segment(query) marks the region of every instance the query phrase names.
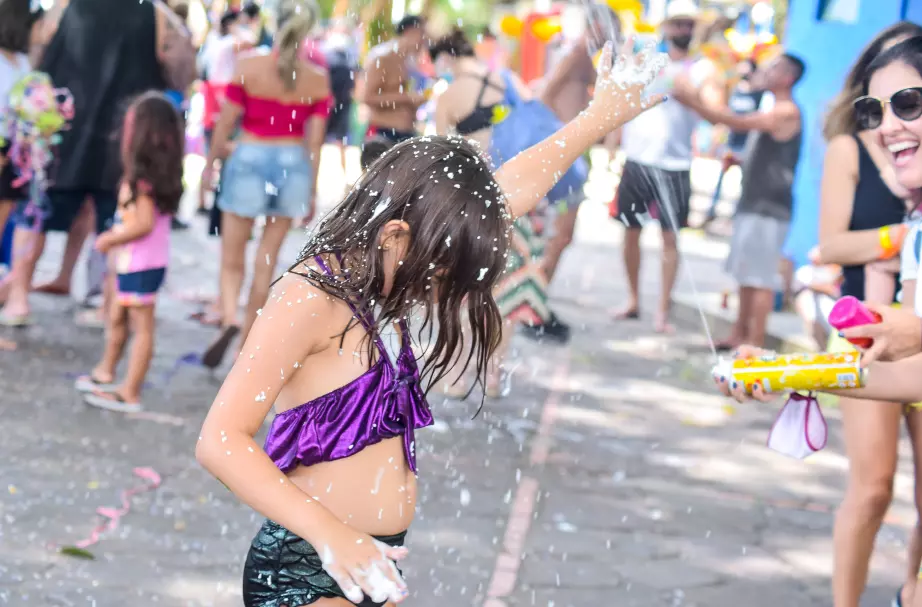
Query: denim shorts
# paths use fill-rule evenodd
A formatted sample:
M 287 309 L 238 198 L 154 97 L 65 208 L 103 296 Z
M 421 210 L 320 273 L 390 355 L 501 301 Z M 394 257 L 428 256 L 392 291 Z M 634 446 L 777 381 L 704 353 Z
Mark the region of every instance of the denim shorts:
M 240 142 L 236 146 L 226 164 L 223 173 L 218 205 L 222 211 L 248 218 L 263 216 L 275 216 L 299 218 L 307 215 L 311 204 L 311 164 L 302 144 L 280 145 Z

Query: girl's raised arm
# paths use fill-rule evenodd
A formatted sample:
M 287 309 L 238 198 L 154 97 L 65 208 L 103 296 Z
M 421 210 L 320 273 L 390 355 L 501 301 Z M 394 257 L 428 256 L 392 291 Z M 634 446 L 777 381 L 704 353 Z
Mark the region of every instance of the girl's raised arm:
M 664 65 L 665 56 L 651 56 L 641 65 L 634 64 L 630 52 L 633 43 L 630 39 L 623 49 L 626 63 L 613 69 L 613 52 L 610 44 L 606 45 L 600 58 L 594 97 L 588 108 L 550 137 L 514 157 L 497 171 L 496 178 L 506 196 L 507 208 L 516 219 L 534 209 L 569 167 L 594 144 L 641 113 L 665 100 L 662 94 L 643 99 L 643 91 Z

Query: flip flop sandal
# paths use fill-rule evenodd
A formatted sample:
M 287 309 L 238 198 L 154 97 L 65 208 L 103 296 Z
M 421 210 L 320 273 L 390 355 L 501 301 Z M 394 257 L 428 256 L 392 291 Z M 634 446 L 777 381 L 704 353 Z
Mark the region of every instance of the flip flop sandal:
M 901 600 L 903 587 L 902 584 L 897 591 L 895 596 L 891 603 L 891 607 L 903 607 L 902 598 Z
M 101 329 L 105 329 L 105 321 L 100 317 L 98 308 L 86 308 L 77 311 L 74 316 L 74 321 L 75 325 L 84 328 Z
M 117 385 L 113 383 L 101 381 L 88 374 L 86 375 L 82 375 L 77 378 L 74 385 L 76 390 L 82 393 L 107 392 L 113 392 L 117 387 Z
M 141 404 L 137 402 L 131 403 L 127 402 L 121 395 L 115 392 L 98 392 L 88 393 L 84 394 L 84 402 L 92 406 L 103 409 L 117 412 L 128 413 L 136 413 L 140 412 L 144 409 Z
M 221 363 L 225 354 L 233 339 L 239 332 L 239 327 L 235 326 L 229 326 L 224 329 L 219 337 L 202 355 L 201 362 L 204 367 L 211 369 L 217 368 Z
M 12 316 L 4 314 L 0 314 L 0 326 L 11 328 L 24 328 L 29 326 L 33 323 L 30 315 L 26 315 Z

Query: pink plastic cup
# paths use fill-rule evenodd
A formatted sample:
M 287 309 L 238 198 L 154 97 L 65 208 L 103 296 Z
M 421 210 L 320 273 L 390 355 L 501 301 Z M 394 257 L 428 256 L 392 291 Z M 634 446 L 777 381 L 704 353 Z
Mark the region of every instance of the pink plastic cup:
M 853 296 L 846 296 L 839 299 L 834 305 L 828 316 L 829 324 L 839 331 L 847 328 L 869 324 L 875 324 L 881 322 L 881 317 L 867 308 L 863 303 Z M 847 341 L 860 348 L 867 349 L 873 345 L 873 340 L 869 338 L 854 338 Z

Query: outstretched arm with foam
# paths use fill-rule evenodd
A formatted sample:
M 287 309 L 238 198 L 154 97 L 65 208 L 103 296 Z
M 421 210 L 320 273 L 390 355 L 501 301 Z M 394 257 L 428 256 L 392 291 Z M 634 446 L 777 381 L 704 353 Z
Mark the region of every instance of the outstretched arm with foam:
M 664 97 L 659 95 L 644 99 L 642 93 L 662 66 L 665 56 L 655 55 L 638 64 L 627 52 L 613 68 L 613 54 L 611 46 L 607 44 L 600 59 L 594 97 L 588 109 L 548 138 L 514 157 L 497 171 L 496 178 L 506 197 L 507 206 L 513 217 L 520 217 L 535 208 L 573 163 L 594 144 L 610 132 L 618 128 L 649 108 L 663 101 Z M 625 52 L 631 48 L 625 44 Z

